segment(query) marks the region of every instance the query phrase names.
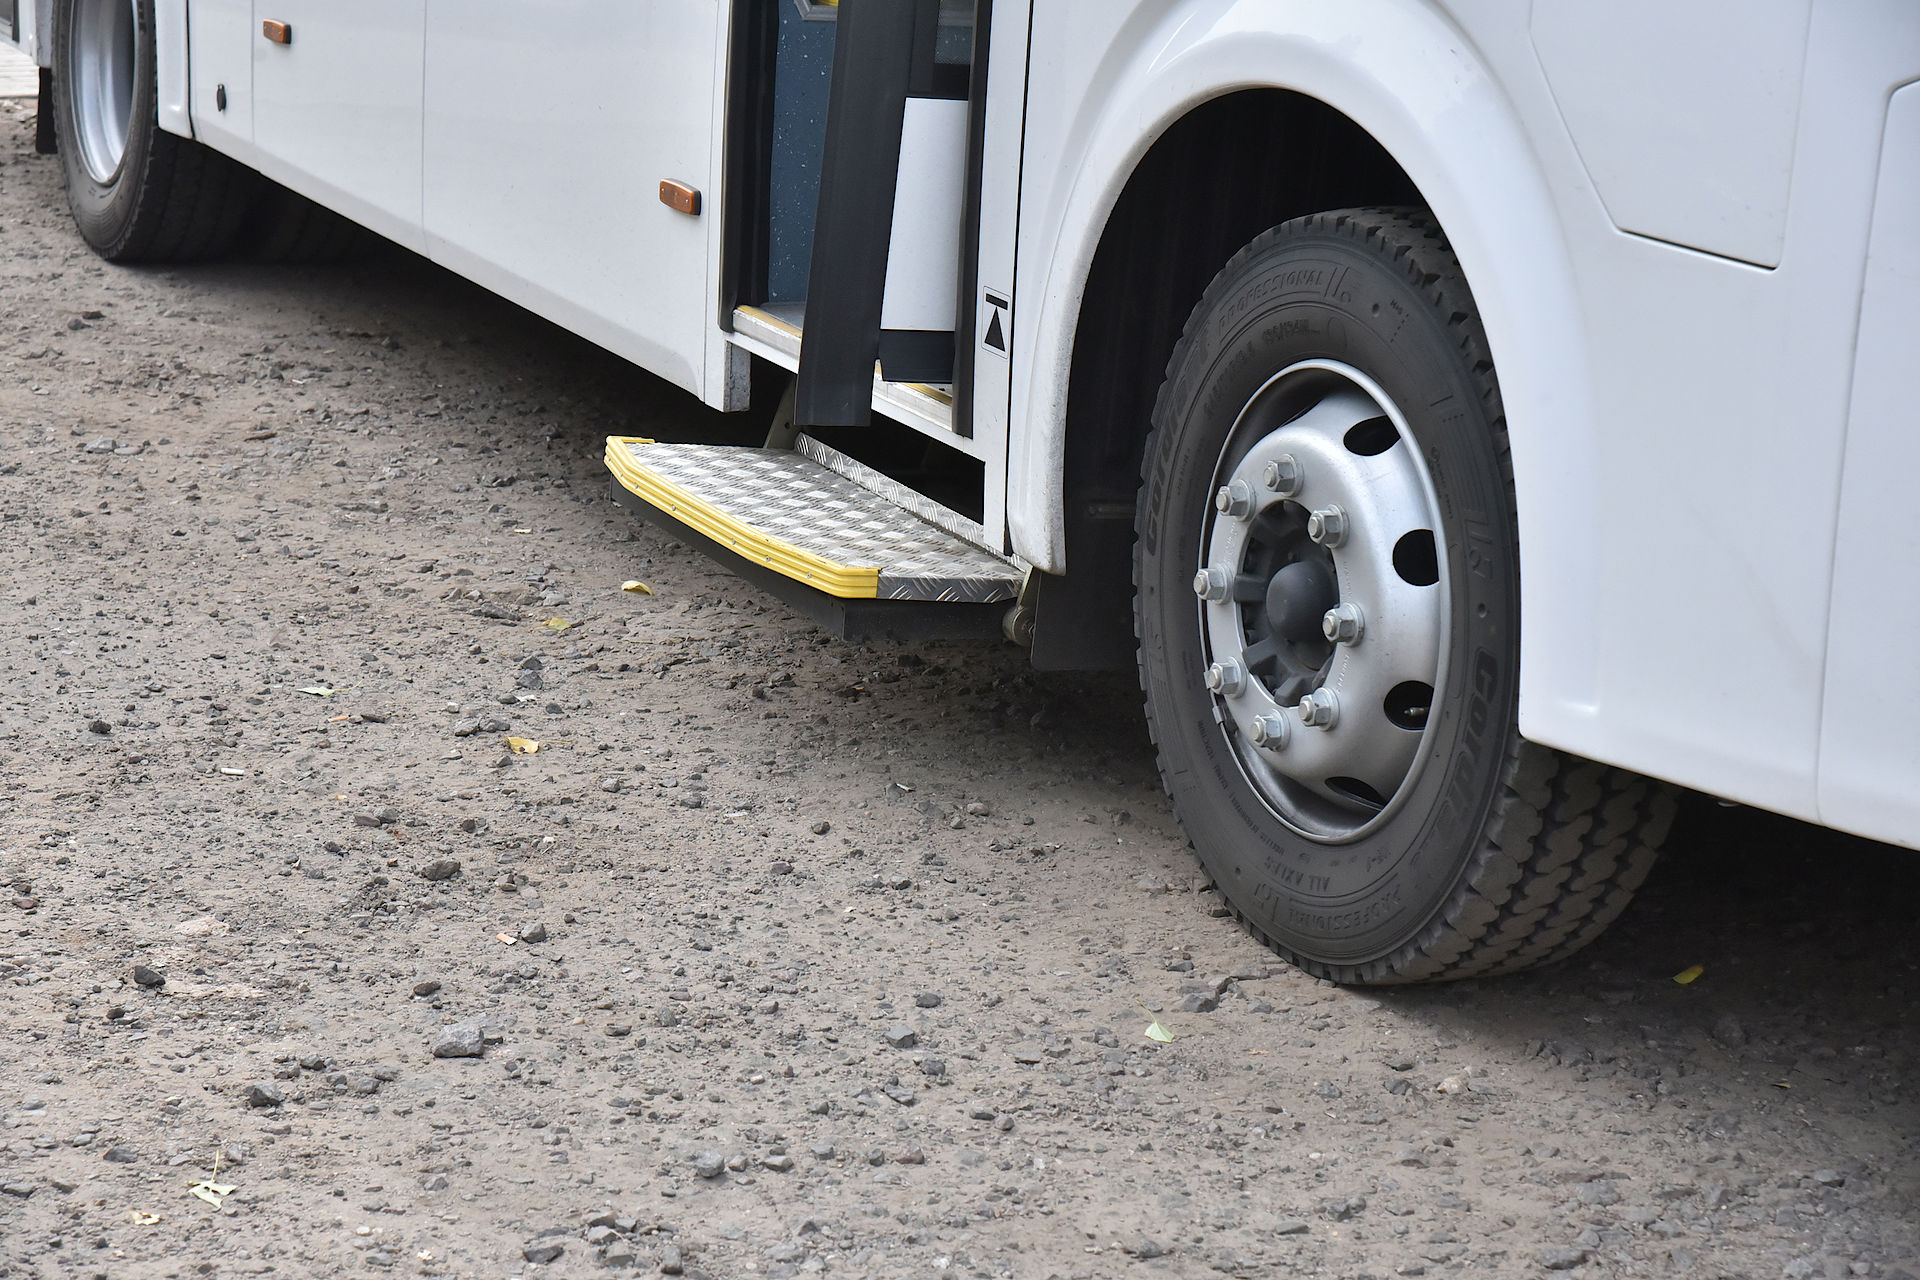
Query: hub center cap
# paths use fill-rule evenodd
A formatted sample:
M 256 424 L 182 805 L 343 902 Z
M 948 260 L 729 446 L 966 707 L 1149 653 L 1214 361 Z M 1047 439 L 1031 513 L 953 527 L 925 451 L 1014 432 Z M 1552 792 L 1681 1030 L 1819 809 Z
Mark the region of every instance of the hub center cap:
M 1335 578 L 1331 563 L 1316 559 L 1303 559 L 1286 564 L 1271 576 L 1266 592 L 1265 605 L 1267 622 L 1272 631 L 1291 644 L 1322 637 L 1324 615 L 1338 603 Z

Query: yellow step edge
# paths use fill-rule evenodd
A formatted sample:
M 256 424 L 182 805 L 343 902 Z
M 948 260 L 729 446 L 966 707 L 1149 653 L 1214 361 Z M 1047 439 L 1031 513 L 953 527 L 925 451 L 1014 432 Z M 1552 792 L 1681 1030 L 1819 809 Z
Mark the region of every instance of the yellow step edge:
M 760 531 L 651 470 L 636 458 L 630 445 L 655 443 L 645 438 L 611 436 L 607 438 L 605 464 L 621 485 L 634 495 L 723 546 L 759 564 L 838 598 L 865 599 L 877 598 L 879 568 L 841 565 Z

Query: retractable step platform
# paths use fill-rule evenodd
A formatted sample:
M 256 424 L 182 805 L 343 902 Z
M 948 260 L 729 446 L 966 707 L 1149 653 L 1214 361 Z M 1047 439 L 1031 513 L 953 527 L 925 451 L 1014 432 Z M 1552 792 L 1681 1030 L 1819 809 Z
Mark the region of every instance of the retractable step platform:
M 1026 566 L 976 545 L 978 526 L 802 435 L 796 450 L 660 443 L 633 437 L 608 437 L 605 459 L 623 504 L 691 541 L 737 572 L 848 639 L 986 638 L 998 635 L 1008 606 L 1019 594 Z

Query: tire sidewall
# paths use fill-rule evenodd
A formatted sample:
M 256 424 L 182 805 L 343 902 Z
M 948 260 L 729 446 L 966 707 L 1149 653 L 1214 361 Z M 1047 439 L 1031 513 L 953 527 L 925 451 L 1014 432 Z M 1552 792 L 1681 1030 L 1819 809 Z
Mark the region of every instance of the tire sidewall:
M 1137 565 L 1143 681 L 1170 791 L 1204 865 L 1247 921 L 1296 958 L 1350 976 L 1416 942 L 1444 911 L 1481 839 L 1513 746 L 1518 656 L 1518 580 L 1512 507 L 1490 369 L 1475 369 L 1460 339 L 1400 264 L 1389 262 L 1374 242 L 1323 218 L 1288 224 L 1256 242 L 1210 288 L 1191 321 L 1157 405 L 1142 499 Z M 1291 827 L 1249 781 L 1199 678 L 1208 660 L 1192 589 L 1223 448 L 1243 408 L 1276 372 L 1309 358 L 1340 361 L 1372 377 L 1405 416 L 1434 483 L 1452 618 L 1443 688 L 1437 689 L 1412 788 L 1382 821 L 1346 844 L 1316 841 Z
M 89 170 L 80 147 L 74 68 L 77 13 L 75 0 L 55 0 L 54 75 L 55 120 L 71 210 L 82 235 L 94 249 L 111 258 L 121 252 L 134 230 L 157 127 L 157 95 L 153 0 L 135 0 L 136 50 L 132 107 L 125 148 L 119 167 L 107 182 L 98 181 Z

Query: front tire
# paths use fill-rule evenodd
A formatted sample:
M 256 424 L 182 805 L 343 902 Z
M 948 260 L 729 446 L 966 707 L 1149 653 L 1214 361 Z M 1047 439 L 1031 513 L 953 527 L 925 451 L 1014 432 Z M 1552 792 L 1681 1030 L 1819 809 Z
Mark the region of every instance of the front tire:
M 84 240 L 103 258 L 120 263 L 193 261 L 225 252 L 246 211 L 253 185 L 252 172 L 194 141 L 164 132 L 158 127 L 153 0 L 56 0 L 54 15 L 53 121 L 73 215 Z
M 1220 272 L 1190 318 L 1155 407 L 1137 518 L 1136 614 L 1142 682 L 1164 782 L 1201 860 L 1250 929 L 1301 967 L 1335 981 L 1373 984 L 1491 975 L 1559 958 L 1590 942 L 1623 908 L 1647 872 L 1672 813 L 1671 788 L 1522 741 L 1516 728 L 1519 618 L 1517 531 L 1504 416 L 1484 332 L 1459 265 L 1432 219 L 1417 211 L 1351 210 L 1294 220 L 1258 237 Z

